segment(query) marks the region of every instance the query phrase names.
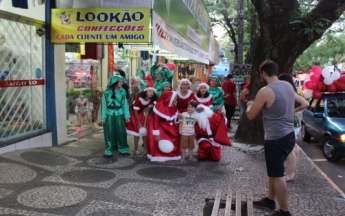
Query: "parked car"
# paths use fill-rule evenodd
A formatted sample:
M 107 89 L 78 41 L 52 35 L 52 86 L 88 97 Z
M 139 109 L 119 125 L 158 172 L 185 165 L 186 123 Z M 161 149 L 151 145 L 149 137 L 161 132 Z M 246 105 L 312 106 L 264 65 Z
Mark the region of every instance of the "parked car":
M 313 99 L 310 101 L 310 105 L 308 109 L 305 109 L 302 113 L 301 129 L 302 137 L 304 141 L 309 141 L 312 137 L 316 140 L 322 143 L 322 150 L 325 157 L 328 161 L 335 162 L 339 161 L 343 157 L 345 157 L 345 93 L 324 93 L 322 99 Z

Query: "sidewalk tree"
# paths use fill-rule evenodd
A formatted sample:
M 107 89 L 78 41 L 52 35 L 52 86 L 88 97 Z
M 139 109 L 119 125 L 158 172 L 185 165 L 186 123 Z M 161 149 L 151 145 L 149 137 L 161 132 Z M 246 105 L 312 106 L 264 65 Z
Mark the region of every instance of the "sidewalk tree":
M 342 15 L 345 10 L 345 0 L 326 0 L 310 1 L 310 10 L 302 10 L 300 1 L 296 0 L 251 0 L 254 6 L 258 16 L 259 26 L 259 33 L 250 49 L 252 69 L 251 77 L 250 98 L 253 99 L 258 91 L 264 84 L 258 69 L 260 65 L 264 60 L 269 59 L 273 60 L 278 64 L 280 73 L 292 73 L 293 66 L 297 58 L 310 46 L 323 35 L 328 28 Z M 258 118 L 251 123 L 245 116 L 241 120 L 240 124 L 236 133 L 235 138 L 244 142 L 250 143 L 263 144 L 263 134 L 262 118 Z

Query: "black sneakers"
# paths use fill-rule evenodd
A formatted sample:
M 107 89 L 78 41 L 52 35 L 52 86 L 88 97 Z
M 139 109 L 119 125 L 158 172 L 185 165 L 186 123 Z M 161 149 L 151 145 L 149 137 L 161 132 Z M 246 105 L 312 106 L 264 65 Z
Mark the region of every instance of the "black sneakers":
M 285 211 L 279 210 L 280 211 L 275 211 L 270 215 L 273 216 L 291 216 L 290 212 L 289 211 Z
M 258 201 L 253 201 L 253 206 L 256 208 L 263 209 L 267 210 L 274 211 L 276 207 L 275 201 L 270 199 L 267 197 L 265 197 Z

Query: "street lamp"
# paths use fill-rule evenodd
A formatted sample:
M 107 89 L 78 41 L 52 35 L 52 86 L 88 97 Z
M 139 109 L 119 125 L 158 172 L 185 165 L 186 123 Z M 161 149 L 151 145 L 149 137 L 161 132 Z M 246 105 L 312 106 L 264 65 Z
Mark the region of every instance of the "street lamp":
M 232 53 L 235 49 L 235 44 L 232 42 L 230 42 L 230 50 Z

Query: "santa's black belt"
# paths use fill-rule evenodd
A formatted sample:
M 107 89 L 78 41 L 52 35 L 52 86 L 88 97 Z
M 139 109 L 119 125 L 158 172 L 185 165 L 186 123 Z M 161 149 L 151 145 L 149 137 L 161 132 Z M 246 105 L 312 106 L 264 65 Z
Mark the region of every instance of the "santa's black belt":
M 121 108 L 123 106 L 107 106 L 108 109 L 113 109 L 117 110 Z
M 215 136 L 211 135 L 206 135 L 196 134 L 201 138 L 212 138 Z

